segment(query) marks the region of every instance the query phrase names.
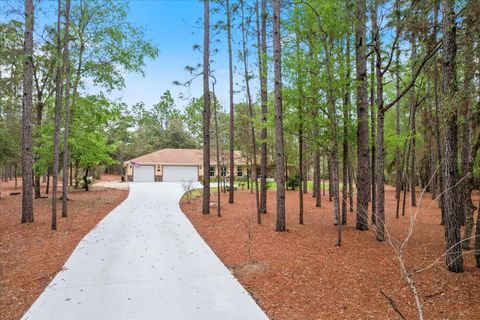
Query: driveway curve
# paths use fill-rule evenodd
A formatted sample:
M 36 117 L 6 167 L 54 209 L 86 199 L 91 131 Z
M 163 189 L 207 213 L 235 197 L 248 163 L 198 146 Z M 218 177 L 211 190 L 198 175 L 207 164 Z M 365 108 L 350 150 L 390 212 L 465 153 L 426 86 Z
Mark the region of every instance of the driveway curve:
M 199 235 L 181 211 L 178 203 L 183 193 L 181 183 L 131 183 L 129 197 L 105 217 L 77 246 L 63 268 L 27 312 L 22 319 L 216 319 L 268 319 L 252 298 L 238 282 Z

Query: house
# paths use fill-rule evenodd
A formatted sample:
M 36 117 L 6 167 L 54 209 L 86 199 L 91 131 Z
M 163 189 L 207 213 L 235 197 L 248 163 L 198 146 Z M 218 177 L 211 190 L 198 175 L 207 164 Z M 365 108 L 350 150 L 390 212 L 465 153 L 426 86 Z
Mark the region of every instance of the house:
M 125 174 L 128 181 L 141 182 L 163 181 L 167 182 L 182 181 L 201 181 L 203 177 L 203 150 L 199 149 L 162 149 L 124 162 Z M 220 165 L 216 165 L 216 157 L 215 153 L 211 153 L 211 166 L 209 172 L 211 176 L 216 176 L 219 169 L 221 176 L 229 176 L 229 156 L 227 151 L 221 158 Z M 246 158 L 243 157 L 241 152 L 235 150 L 235 176 L 239 177 L 246 176 L 248 172 Z

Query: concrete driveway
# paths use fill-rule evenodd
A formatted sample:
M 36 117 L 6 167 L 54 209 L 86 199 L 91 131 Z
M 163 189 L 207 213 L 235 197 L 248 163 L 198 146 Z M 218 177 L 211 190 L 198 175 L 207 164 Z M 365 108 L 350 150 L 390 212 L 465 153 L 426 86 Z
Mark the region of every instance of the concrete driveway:
M 201 319 L 268 319 L 263 312 L 198 234 L 180 209 L 178 203 L 183 191 L 180 183 L 130 183 L 130 192 L 128 198 L 101 221 L 79 244 L 65 264 L 64 268 L 53 280 L 22 319 Z

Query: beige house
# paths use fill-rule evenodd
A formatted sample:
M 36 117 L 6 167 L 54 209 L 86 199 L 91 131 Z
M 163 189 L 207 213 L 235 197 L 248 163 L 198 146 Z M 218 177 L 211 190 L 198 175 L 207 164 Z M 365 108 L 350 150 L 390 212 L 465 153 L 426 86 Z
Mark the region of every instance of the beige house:
M 201 181 L 203 177 L 203 150 L 199 149 L 162 149 L 124 162 L 127 181 L 144 182 L 163 181 L 167 182 L 172 181 Z M 221 176 L 229 176 L 229 159 L 228 152 L 221 156 L 220 165 L 216 164 L 216 155 L 212 152 L 211 159 L 210 176 L 216 176 L 219 169 Z M 248 171 L 246 160 L 239 151 L 235 151 L 235 176 L 239 177 L 246 176 Z

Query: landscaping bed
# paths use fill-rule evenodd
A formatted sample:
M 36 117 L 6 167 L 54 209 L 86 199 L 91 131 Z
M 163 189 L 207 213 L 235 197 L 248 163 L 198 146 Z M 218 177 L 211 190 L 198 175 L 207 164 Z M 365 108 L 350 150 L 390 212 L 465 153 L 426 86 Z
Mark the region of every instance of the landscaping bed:
M 393 310 L 392 303 L 408 319 L 417 317 L 414 299 L 399 271 L 397 259 L 390 245 L 376 241 L 373 228 L 366 232 L 355 231 L 355 212 L 348 212 L 348 225 L 343 228 L 343 242 L 341 247 L 336 247 L 337 229 L 333 224 L 333 202 L 329 202 L 328 197 L 322 197 L 322 208 L 316 208 L 310 193 L 305 196 L 305 225 L 298 225 L 298 192 L 289 190 L 286 194 L 286 217 L 288 232 L 283 233 L 275 232 L 275 192 L 268 191 L 268 214 L 262 214 L 262 225 L 256 225 L 255 196 L 247 190 L 235 192 L 235 204 L 228 204 L 228 194 L 222 194 L 222 217 L 217 217 L 215 207 L 208 216 L 201 213 L 202 198 L 181 202 L 181 208 L 200 234 L 269 316 L 274 320 L 316 319 L 399 319 L 399 315 Z M 480 270 L 475 267 L 473 251 L 465 251 L 465 272 L 461 274 L 448 273 L 444 268 L 444 226 L 440 226 L 440 211 L 437 204 L 432 202 L 430 194 L 425 194 L 420 203 L 417 222 L 405 256 L 406 265 L 409 270 L 427 267 L 425 271 L 414 276 L 423 303 L 425 319 L 476 319 L 480 313 Z M 392 238 L 402 241 L 407 233 L 410 220 L 410 212 L 414 213 L 417 208 L 410 208 L 407 201 L 406 217 L 395 218 L 396 203 L 393 188 L 386 188 L 386 227 Z M 478 205 L 479 193 L 474 192 L 474 201 Z M 216 195 L 212 195 L 211 201 L 216 202 Z M 390 298 L 390 303 L 384 295 Z

